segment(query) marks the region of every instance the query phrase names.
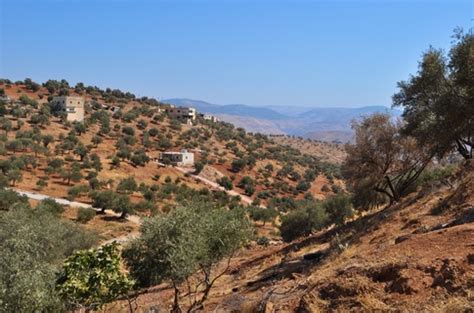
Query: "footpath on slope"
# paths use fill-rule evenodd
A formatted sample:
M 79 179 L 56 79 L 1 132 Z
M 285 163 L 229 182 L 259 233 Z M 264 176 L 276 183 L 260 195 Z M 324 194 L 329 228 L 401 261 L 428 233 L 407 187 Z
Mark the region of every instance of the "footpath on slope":
M 16 189 L 10 189 L 20 195 L 25 196 L 31 199 L 37 200 L 39 201 L 47 199 L 51 199 L 62 205 L 79 208 L 91 208 L 97 211 L 102 211 L 98 208 L 95 208 L 89 204 L 84 203 L 75 201 L 70 201 L 66 199 L 53 197 L 47 195 L 34 192 L 27 191 Z M 127 215 L 126 220 L 136 224 L 141 224 L 141 218 L 136 215 Z M 105 213 L 112 216 L 118 217 L 122 215 L 111 210 L 105 210 Z
M 173 168 L 177 169 L 179 171 L 184 174 L 187 174 L 194 178 L 215 189 L 223 191 L 227 193 L 228 195 L 233 196 L 238 196 L 240 197 L 242 202 L 249 205 L 253 203 L 253 200 L 249 197 L 245 195 L 243 195 L 233 190 L 228 190 L 224 188 L 217 183 L 201 176 L 193 174 L 194 170 L 194 168 L 189 168 L 177 166 L 173 166 Z M 159 162 L 155 162 L 160 166 L 166 167 L 167 165 L 163 163 Z
M 48 195 L 16 189 L 10 189 L 20 195 L 25 196 L 31 199 L 37 200 L 39 201 L 47 199 L 51 199 L 62 205 L 79 208 L 90 208 L 95 210 L 99 212 L 102 209 L 95 208 L 88 204 L 80 202 L 74 201 L 70 201 L 66 199 L 62 198 L 57 198 L 48 196 Z M 110 239 L 100 244 L 101 246 L 115 242 L 119 244 L 119 245 L 137 237 L 138 233 L 133 231 L 132 233 L 122 236 Z M 142 220 L 139 216 L 135 215 L 127 215 L 126 220 L 130 221 L 130 222 L 141 225 Z M 105 210 L 105 214 L 112 216 L 119 217 L 119 214 L 111 210 Z
M 199 180 L 204 183 L 216 189 L 223 191 L 232 196 L 238 196 L 240 197 L 242 202 L 249 205 L 253 203 L 253 200 L 249 197 L 241 194 L 233 190 L 228 190 L 224 188 L 215 182 L 203 177 L 198 175 L 192 174 L 193 169 L 185 168 L 181 167 L 177 167 L 175 168 L 183 173 L 188 174 L 192 177 Z

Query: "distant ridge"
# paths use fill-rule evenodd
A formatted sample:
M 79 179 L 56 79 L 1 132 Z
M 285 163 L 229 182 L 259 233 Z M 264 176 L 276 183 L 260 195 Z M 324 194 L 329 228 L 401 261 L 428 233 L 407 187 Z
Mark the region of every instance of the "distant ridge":
M 199 112 L 208 113 L 218 116 L 222 120 L 233 124 L 237 127 L 241 127 L 250 132 L 258 132 L 268 134 L 280 134 L 295 135 L 325 141 L 334 141 L 347 142 L 352 136 L 351 121 L 374 113 L 386 113 L 396 116 L 401 116 L 401 111 L 391 109 L 384 106 L 369 106 L 352 108 L 336 107 L 329 107 L 307 108 L 295 106 L 279 107 L 275 106 L 269 107 L 262 107 L 239 104 L 218 105 L 199 100 L 188 99 L 184 98 L 163 99 L 162 102 L 168 103 L 179 106 L 191 106 L 196 108 Z M 291 108 L 295 108 L 292 113 Z
M 183 98 L 175 98 L 171 99 L 161 100 L 163 102 L 181 106 L 193 106 L 199 111 L 206 113 L 217 114 L 225 114 L 241 116 L 245 116 L 257 118 L 273 120 L 284 119 L 288 118 L 287 116 L 279 113 L 274 110 L 268 108 L 262 107 L 255 107 L 242 104 L 236 104 L 218 105 L 199 100 L 195 100 Z

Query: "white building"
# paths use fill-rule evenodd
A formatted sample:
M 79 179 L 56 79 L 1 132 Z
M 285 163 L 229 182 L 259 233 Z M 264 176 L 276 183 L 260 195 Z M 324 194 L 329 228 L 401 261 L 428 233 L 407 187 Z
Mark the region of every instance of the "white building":
M 194 165 L 194 154 L 185 150 L 180 151 L 182 152 L 174 152 L 170 151 L 164 152 L 160 154 L 160 160 L 162 163 L 177 166 L 190 166 Z
M 199 114 L 204 120 L 208 120 L 213 122 L 217 122 L 218 120 L 218 118 L 217 117 L 210 114 L 201 114 L 203 113 Z
M 73 121 L 83 122 L 85 113 L 84 106 L 85 101 L 83 97 L 71 96 L 61 96 L 57 97 L 54 97 L 52 101 L 53 105 L 60 110 L 67 112 L 67 120 L 72 122 Z

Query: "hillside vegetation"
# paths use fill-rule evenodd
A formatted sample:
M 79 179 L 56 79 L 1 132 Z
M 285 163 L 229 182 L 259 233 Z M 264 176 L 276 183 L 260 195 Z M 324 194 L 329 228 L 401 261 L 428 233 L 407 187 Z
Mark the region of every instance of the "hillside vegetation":
M 307 312 L 330 311 L 417 311 L 472 312 L 474 277 L 474 169 L 473 158 L 474 114 L 473 35 L 458 30 L 449 54 L 431 48 L 424 53 L 417 73 L 398 83 L 399 90 L 393 97 L 394 105 L 404 109 L 402 119 L 395 119 L 388 114 L 378 113 L 353 121 L 354 141 L 343 146 L 325 145 L 300 139 L 280 138 L 285 144 L 280 144 L 263 135 L 248 133 L 227 123 L 207 121 L 199 118 L 193 125 L 182 124 L 165 113 L 166 104 L 147 98 L 138 99 L 131 93 L 76 84 L 72 89 L 66 81 L 48 81 L 41 85 L 30 80 L 14 82 L 4 79 L 0 86 L 0 212 L 0 268 L 0 310 L 7 312 L 107 311 L 112 312 Z M 87 99 L 86 117 L 83 123 L 67 123 L 64 113 L 55 109 L 52 96 L 78 93 Z M 157 161 L 160 151 L 186 149 L 196 152 L 196 165 L 192 168 L 160 166 Z M 81 201 L 76 203 L 61 199 L 44 198 L 32 191 Z M 306 154 L 308 149 L 321 155 Z
M 200 120 L 193 127 L 168 118 L 162 110 L 167 106 L 152 99 L 136 99 L 133 95 L 116 90 L 100 90 L 80 84 L 72 89 L 66 82 L 48 81 L 41 86 L 31 81 L 14 83 L 4 80 L 0 87 L 12 101 L 4 103 L 1 124 L 4 133 L 2 149 L 2 159 L 20 158 L 23 162 L 34 157 L 35 166 L 15 166 L 21 179 L 9 180 L 18 188 L 28 190 L 39 188 L 49 195 L 65 197 L 69 195 L 87 200 L 87 187 L 93 179 L 110 189 L 119 184 L 121 180 L 132 177 L 139 183 L 162 185 L 168 177 L 174 182 L 177 178 L 188 187 L 200 189 L 203 185 L 172 168 L 159 168 L 151 159 L 158 158 L 160 151 L 187 149 L 195 153 L 199 170 L 210 166 L 209 172 L 217 173 L 218 178 L 226 175 L 232 182 L 232 188 L 255 199 L 256 203 L 268 203 L 271 198 L 302 198 L 309 189 L 316 195 L 324 196 L 328 193 L 321 190 L 322 184 L 314 183 L 316 178 L 325 179 L 328 188 L 341 185 L 338 167 L 333 164 L 322 160 L 316 155 L 305 154 L 289 147 L 282 147 L 263 135 L 246 133 L 243 129 L 235 129 L 232 125 L 220 122 L 216 123 Z M 66 123 L 64 117 L 56 114 L 48 101 L 53 96 L 59 94 L 82 95 L 87 99 L 85 123 Z M 118 111 L 114 113 L 106 108 L 119 107 Z M 247 183 L 241 184 L 242 179 L 248 176 Z M 71 182 L 76 186 L 71 192 Z M 209 177 L 216 181 L 217 177 Z

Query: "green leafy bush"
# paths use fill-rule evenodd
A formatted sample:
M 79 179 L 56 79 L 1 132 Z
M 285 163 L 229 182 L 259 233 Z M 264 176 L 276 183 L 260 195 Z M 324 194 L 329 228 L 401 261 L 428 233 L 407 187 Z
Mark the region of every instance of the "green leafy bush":
M 68 308 L 72 310 L 83 309 L 87 311 L 100 309 L 106 303 L 114 300 L 121 296 L 126 295 L 132 288 L 135 283 L 120 271 L 120 258 L 116 242 L 97 249 L 84 250 L 76 252 L 66 260 L 57 281 L 60 296 L 64 299 Z
M 92 219 L 96 216 L 96 212 L 94 209 L 90 208 L 86 208 L 80 207 L 77 212 L 77 221 L 81 223 L 86 223 Z
M 0 299 L 1 303 L 0 307 L 2 312 L 61 312 L 65 310 L 60 297 L 54 287 L 59 264 L 75 250 L 88 248 L 95 243 L 96 237 L 70 222 L 62 221 L 46 210 L 32 210 L 28 203 L 18 202 L 11 198 L 11 210 L 0 212 Z
M 43 200 L 37 205 L 36 209 L 41 212 L 46 212 L 59 216 L 65 211 L 64 206 L 58 203 L 53 199 L 49 198 Z
M 323 202 L 323 206 L 328 215 L 329 215 L 330 221 L 336 224 L 341 224 L 347 219 L 352 217 L 354 213 L 352 207 L 351 198 L 348 194 L 340 193 L 329 197 Z
M 267 208 L 256 206 L 252 206 L 248 208 L 250 218 L 255 221 L 259 221 L 263 222 L 263 225 L 274 220 L 278 215 L 278 213 L 275 209 L 271 208 Z
M 319 205 L 304 208 L 300 208 L 282 217 L 282 223 L 279 228 L 283 239 L 285 242 L 289 242 L 300 237 L 308 235 L 314 231 L 319 230 L 326 226 L 328 221 L 328 216 L 324 209 Z
M 225 176 L 224 176 L 217 180 L 217 182 L 218 184 L 223 187 L 227 190 L 231 190 L 233 189 L 233 185 L 231 179 L 229 177 Z

